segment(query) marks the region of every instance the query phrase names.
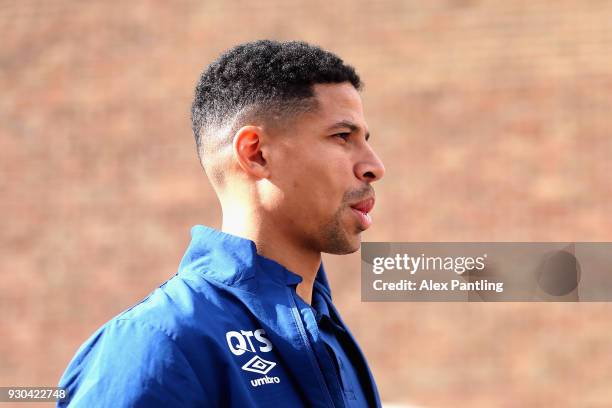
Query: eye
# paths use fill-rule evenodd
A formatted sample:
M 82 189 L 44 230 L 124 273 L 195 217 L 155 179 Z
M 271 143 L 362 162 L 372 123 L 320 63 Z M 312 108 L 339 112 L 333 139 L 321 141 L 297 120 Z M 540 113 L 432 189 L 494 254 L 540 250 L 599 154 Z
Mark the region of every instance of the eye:
M 345 141 L 347 141 L 350 136 L 350 133 L 346 132 L 342 133 L 338 133 L 332 136 L 340 138 Z

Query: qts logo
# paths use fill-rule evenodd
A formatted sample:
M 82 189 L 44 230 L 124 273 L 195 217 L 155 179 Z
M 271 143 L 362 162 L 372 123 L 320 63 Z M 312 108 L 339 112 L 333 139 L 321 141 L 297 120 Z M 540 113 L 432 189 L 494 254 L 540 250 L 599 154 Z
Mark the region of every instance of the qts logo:
M 253 332 L 241 330 L 240 332 L 236 331 L 230 331 L 226 333 L 226 338 L 230 351 L 235 355 L 239 356 L 247 352 L 251 352 L 255 353 L 258 351 L 255 349 L 256 345 L 259 352 L 270 352 L 273 348 L 272 343 L 264 336 L 265 332 L 263 329 L 258 329 Z

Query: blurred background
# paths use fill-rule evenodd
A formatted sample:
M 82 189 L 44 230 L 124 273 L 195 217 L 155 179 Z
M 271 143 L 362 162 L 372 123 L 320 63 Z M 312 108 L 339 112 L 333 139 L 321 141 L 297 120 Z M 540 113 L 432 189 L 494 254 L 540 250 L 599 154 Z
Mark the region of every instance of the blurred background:
M 197 161 L 188 112 L 199 73 L 222 51 L 238 43 L 261 38 L 306 40 L 331 50 L 356 67 L 366 85 L 362 94 L 373 146 L 386 165 L 386 177 L 378 183 L 373 227 L 364 234 L 365 241 L 612 241 L 612 137 L 612 1 L 600 0 L 520 1 L 460 0 L 404 1 L 132 1 L 128 2 L 48 0 L 0 1 L 0 260 L 0 385 L 55 385 L 80 344 L 100 325 L 138 301 L 174 274 L 196 223 L 220 228 L 221 209 Z M 430 407 L 612 407 L 612 306 L 604 303 L 367 303 L 360 301 L 360 261 L 359 254 L 324 257 L 337 306 L 366 353 L 384 401 Z

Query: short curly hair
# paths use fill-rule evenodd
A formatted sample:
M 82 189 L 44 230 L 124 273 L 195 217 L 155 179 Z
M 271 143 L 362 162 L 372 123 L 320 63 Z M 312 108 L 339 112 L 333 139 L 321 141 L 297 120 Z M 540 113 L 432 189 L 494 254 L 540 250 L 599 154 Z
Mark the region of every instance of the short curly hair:
M 322 83 L 338 83 L 349 82 L 359 91 L 362 87 L 362 81 L 353 67 L 345 64 L 338 56 L 317 46 L 298 41 L 283 42 L 268 40 L 260 40 L 235 46 L 224 53 L 207 67 L 201 75 L 195 89 L 195 94 L 191 110 L 192 128 L 196 143 L 198 155 L 204 168 L 208 155 L 214 155 L 218 150 L 231 145 L 232 135 L 248 120 L 256 119 L 264 123 L 271 121 L 278 122 L 316 107 L 312 85 Z

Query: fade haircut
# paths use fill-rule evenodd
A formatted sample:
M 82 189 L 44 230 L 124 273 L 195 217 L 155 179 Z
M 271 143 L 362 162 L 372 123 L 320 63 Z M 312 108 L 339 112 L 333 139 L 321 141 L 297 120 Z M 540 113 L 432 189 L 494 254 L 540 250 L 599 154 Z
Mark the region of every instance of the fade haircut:
M 260 124 L 272 127 L 283 125 L 287 119 L 295 118 L 299 114 L 316 109 L 316 102 L 313 91 L 313 85 L 321 83 L 338 83 L 349 82 L 359 91 L 363 84 L 354 69 L 337 56 L 316 46 L 296 41 L 282 42 L 267 40 L 260 40 L 235 46 L 224 53 L 207 67 L 201 75 L 195 89 L 195 94 L 191 110 L 192 128 L 200 161 L 211 180 L 222 185 L 224 177 L 223 170 L 214 164 L 216 156 L 231 146 L 234 133 L 246 124 Z

